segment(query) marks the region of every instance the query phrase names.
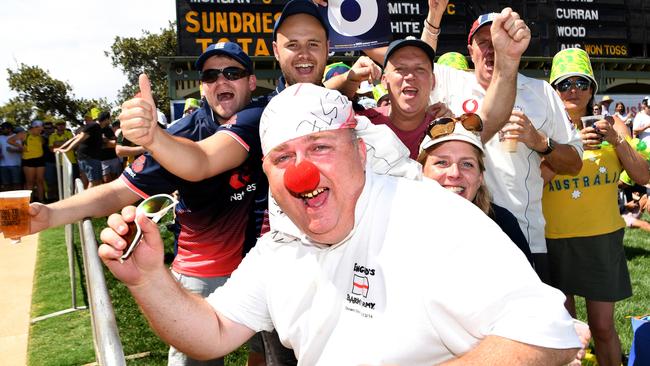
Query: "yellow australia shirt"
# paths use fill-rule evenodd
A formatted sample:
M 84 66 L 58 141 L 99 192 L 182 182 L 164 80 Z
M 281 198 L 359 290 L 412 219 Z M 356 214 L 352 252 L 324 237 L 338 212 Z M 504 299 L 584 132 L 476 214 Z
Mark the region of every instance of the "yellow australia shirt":
M 53 148 L 56 142 L 60 142 L 59 146 L 73 137 L 72 132 L 65 130 L 64 134 L 60 135 L 56 132 L 53 133 L 49 136 L 48 147 Z M 76 159 L 75 152 L 71 150 L 67 152 L 66 151 L 66 155 L 72 164 L 77 163 Z
M 22 157 L 24 159 L 29 159 L 38 158 L 43 156 L 43 138 L 40 136 L 36 136 L 28 133 L 24 142 L 24 147 Z
M 544 188 L 542 202 L 544 215 L 546 222 L 545 233 L 546 237 L 551 239 L 592 236 L 610 233 L 624 227 L 624 222 L 619 213 L 617 197 L 617 185 L 622 168 L 621 164 L 612 146 L 605 146 L 598 150 L 586 150 L 583 155 L 583 166 L 578 176 L 556 175 Z

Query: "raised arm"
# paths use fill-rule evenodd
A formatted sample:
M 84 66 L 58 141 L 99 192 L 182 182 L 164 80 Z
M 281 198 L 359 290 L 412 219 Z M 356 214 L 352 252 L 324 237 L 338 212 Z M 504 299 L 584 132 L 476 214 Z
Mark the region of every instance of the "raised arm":
M 531 37 L 530 30 L 518 14 L 509 8 L 504 8 L 491 25 L 491 36 L 494 49 L 494 69 L 491 81 L 486 90 L 486 95 L 483 101 L 480 113 L 483 118 L 484 126 L 481 135 L 482 142 L 486 142 L 503 127 L 510 117 L 516 95 L 516 85 L 519 63 L 522 55 L 527 48 Z
M 123 135 L 132 142 L 143 147 L 152 154 L 155 159 L 170 172 L 184 179 L 191 181 L 199 181 L 216 175 L 241 165 L 246 159 L 248 155 L 247 149 L 233 137 L 226 133 L 218 133 L 198 143 L 181 137 L 176 137 L 169 134 L 157 125 L 156 107 L 152 95 L 148 77 L 143 74 L 139 78 L 141 96 L 127 101 L 122 106 L 122 112 L 119 117 Z
M 448 0 L 428 0 L 428 12 L 423 25 L 423 29 L 421 35 L 421 39 L 430 45 L 435 50 L 437 50 L 437 45 L 441 30 L 441 20 L 447 8 Z
M 210 359 L 223 356 L 236 349 L 254 334 L 252 330 L 225 317 L 214 310 L 205 299 L 182 288 L 172 276 L 164 263 L 164 248 L 156 225 L 143 215 L 137 217 L 138 223 L 143 233 L 143 238 L 131 257 L 122 263 L 119 260 L 126 243 L 120 235 L 125 235 L 128 230 L 127 222 L 133 221 L 135 217 L 135 207 L 129 206 L 122 211 L 122 215 L 111 215 L 108 220 L 109 228 L 104 229 L 101 234 L 102 244 L 98 251 L 100 257 L 112 273 L 127 286 L 154 330 L 163 340 L 196 359 Z

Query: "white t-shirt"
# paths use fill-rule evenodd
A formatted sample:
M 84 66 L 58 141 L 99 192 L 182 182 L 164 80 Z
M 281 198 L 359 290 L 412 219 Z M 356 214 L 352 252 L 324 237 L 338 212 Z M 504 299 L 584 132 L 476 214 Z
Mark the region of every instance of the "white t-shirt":
M 9 147 L 13 146 L 8 143 L 8 139 L 13 136 L 13 134 L 8 136 L 0 135 L 0 149 L 2 153 L 2 159 L 0 159 L 0 166 L 21 166 L 22 152 L 12 152 L 8 150 L 8 146 Z
M 485 160 L 486 168 L 485 175 L 487 187 L 492 195 L 494 203 L 511 211 L 517 219 L 533 253 L 547 253 L 544 232 L 545 224 L 541 202 L 543 190 L 543 183 L 540 166 L 542 157 L 522 143 L 517 143 L 517 151 L 513 153 L 504 152 L 496 134 L 485 144 L 486 154 Z M 535 128 L 558 143 L 572 145 L 582 157 L 583 151 L 582 143 L 578 132 L 570 121 L 561 99 L 547 82 L 518 74 L 515 107 L 519 108 L 528 116 Z M 479 110 L 486 93 L 485 89 L 479 85 L 474 74 L 458 70 L 442 65 L 435 65 L 436 86 L 430 97 L 432 102 L 442 101 L 447 103 L 452 112 L 457 115 L 468 112 L 475 112 Z
M 468 201 L 444 189 L 431 180 L 417 181 L 367 173 L 366 185 L 356 205 L 354 229 L 344 241 L 332 246 L 325 246 L 274 231 L 263 236 L 245 258 L 226 284 L 208 297 L 209 303 L 223 315 L 255 331 L 276 329 L 283 344 L 293 349 L 301 365 L 355 365 L 366 364 L 433 365 L 466 353 L 487 335 L 497 335 L 522 342 L 550 348 L 569 348 L 580 347 L 571 320 L 563 305 L 564 296 L 558 291 L 542 283 L 519 250 L 490 218 Z
M 633 123 L 633 130 L 642 128 L 646 127 L 650 125 L 650 115 L 643 111 L 640 111 L 635 117 Z M 640 133 L 638 136 L 639 139 L 646 142 L 648 144 L 650 144 L 650 127 Z

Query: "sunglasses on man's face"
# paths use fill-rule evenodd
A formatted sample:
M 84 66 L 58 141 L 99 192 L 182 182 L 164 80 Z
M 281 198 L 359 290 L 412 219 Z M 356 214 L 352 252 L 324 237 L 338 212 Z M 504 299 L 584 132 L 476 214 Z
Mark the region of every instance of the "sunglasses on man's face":
M 556 84 L 555 88 L 560 92 L 565 92 L 569 90 L 574 87 L 580 90 L 584 91 L 588 90 L 591 85 L 591 81 L 581 78 L 577 78 L 579 79 L 573 80 L 567 79 L 561 82 Z
M 170 210 L 174 208 L 178 202 L 175 198 L 167 194 L 157 194 L 146 199 L 139 204 L 136 208 L 136 215 L 142 213 L 156 223 Z M 124 239 L 129 243 L 124 253 L 121 258 L 121 261 L 128 259 L 139 243 L 142 238 L 142 231 L 136 221 L 128 223 L 129 230 Z
M 228 67 L 221 69 L 206 69 L 201 72 L 201 81 L 205 83 L 212 83 L 218 80 L 218 76 L 223 74 L 224 78 L 230 81 L 238 80 L 245 77 L 249 75 L 247 70 L 236 67 Z
M 478 114 L 471 113 L 467 113 L 457 117 L 443 117 L 433 120 L 429 125 L 426 132 L 427 134 L 432 140 L 449 134 L 453 133 L 457 122 L 461 123 L 464 128 L 469 131 L 478 132 L 482 131 L 482 120 Z

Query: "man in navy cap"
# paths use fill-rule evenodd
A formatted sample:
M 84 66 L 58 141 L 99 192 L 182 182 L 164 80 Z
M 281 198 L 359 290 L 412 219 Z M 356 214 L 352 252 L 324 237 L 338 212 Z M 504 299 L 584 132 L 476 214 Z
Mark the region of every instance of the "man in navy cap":
M 429 122 L 436 117 L 449 113 L 444 99 L 435 99 L 430 102 L 430 94 L 436 90 L 436 78 L 434 74 L 434 66 L 435 52 L 431 45 L 419 39 L 409 37 L 393 41 L 386 51 L 384 58 L 384 73 L 381 84 L 389 91 L 390 107 L 380 107 L 358 112 L 370 119 L 373 123 L 387 125 L 409 149 L 411 158 L 416 159 L 419 153 L 419 146 Z M 486 100 L 498 100 L 500 103 L 488 103 L 478 112 L 487 123 L 494 120 L 501 121 L 509 116 L 512 106 L 508 101 L 512 100 L 515 88 L 514 77 L 519 62 L 510 64 L 500 63 L 495 72 L 500 76 L 486 88 Z M 505 24 L 518 20 L 518 16 L 511 13 L 501 19 L 495 31 L 513 52 L 513 58 L 519 59 L 527 46 L 530 38 L 528 33 L 518 37 L 516 32 L 506 30 Z M 495 50 L 499 55 L 505 53 L 505 46 Z M 504 75 L 513 75 L 505 78 Z
M 142 155 L 127 168 L 120 178 L 67 199 L 46 206 L 37 204 L 31 206 L 33 232 L 77 221 L 85 217 L 101 217 L 117 211 L 126 205 L 155 194 L 178 191 L 180 195 L 177 215 L 181 228 L 178 244 L 178 253 L 172 264 L 172 273 L 186 289 L 205 297 L 223 283 L 240 263 L 245 247 L 250 247 L 256 240 L 255 218 L 251 214 L 257 189 L 266 192 L 265 180 L 261 171 L 261 154 L 258 127 L 263 104 L 251 102 L 251 94 L 256 85 L 252 61 L 236 43 L 223 42 L 209 46 L 196 62 L 196 68 L 201 71 L 201 80 L 205 101 L 202 108 L 180 120 L 167 130 L 157 129 L 164 137 L 176 136 L 180 138 L 198 141 L 214 136 L 213 147 L 220 152 L 221 160 L 215 174 L 193 182 L 186 181 L 169 172 L 150 154 Z M 142 75 L 140 81 L 141 96 L 124 102 L 121 119 L 139 113 L 140 118 L 146 117 L 156 125 L 156 111 L 147 77 Z M 222 359 L 198 363 L 172 347 L 169 356 L 169 365 L 205 365 L 224 364 Z

